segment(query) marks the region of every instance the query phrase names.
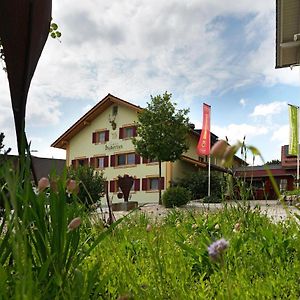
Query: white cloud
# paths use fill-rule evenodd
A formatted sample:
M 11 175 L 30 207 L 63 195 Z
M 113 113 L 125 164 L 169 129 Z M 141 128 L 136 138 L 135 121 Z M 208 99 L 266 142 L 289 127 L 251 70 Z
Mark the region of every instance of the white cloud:
M 288 144 L 289 140 L 289 125 L 287 124 L 285 125 L 283 125 L 273 131 L 271 138 L 272 141 L 278 142 L 278 144 L 283 145 L 284 145 Z
M 240 103 L 244 108 L 246 105 L 246 101 L 243 97 L 241 100 L 240 98 Z
M 242 124 L 230 124 L 227 126 L 222 127 L 220 126 L 212 126 L 212 132 L 217 135 L 220 139 L 224 139 L 227 137 L 230 143 L 232 144 L 238 141 L 242 141 L 245 135 L 246 137 L 246 143 L 252 142 L 254 138 L 258 136 L 265 135 L 270 131 L 267 127 L 261 126 L 249 125 L 244 123 Z
M 110 93 L 143 106 L 150 96 L 167 91 L 174 93 L 184 104 L 190 104 L 192 99 L 222 93 L 258 83 L 271 85 L 278 83 L 299 84 L 298 72 L 286 70 L 274 70 L 274 30 L 275 8 L 274 1 L 231 0 L 223 1 L 216 0 L 164 1 L 156 0 L 108 1 L 110 2 L 87 0 L 83 3 L 79 1 L 72 3 L 68 0 L 61 0 L 53 2 L 53 16 L 62 34 L 61 43 L 49 39 L 43 52 L 31 85 L 27 110 L 27 125 L 32 128 L 38 124 L 51 125 L 60 123 L 72 115 L 72 109 L 68 115 L 61 113 L 65 103 L 82 102 L 82 107 L 88 107 L 99 101 L 102 96 Z M 7 113 L 10 107 L 8 87 L 5 72 L 0 73 L 0 125 L 5 124 L 9 128 L 13 127 L 12 114 Z M 236 138 L 242 139 L 243 135 L 255 136 L 255 128 L 262 133 L 261 128 L 244 124 L 230 124 L 225 129 L 235 130 Z M 239 32 L 228 42 L 232 29 L 232 23 L 241 22 L 245 16 L 247 20 L 239 27 Z M 240 105 L 246 105 L 245 99 L 240 99 Z
M 32 152 L 32 155 L 39 157 L 58 158 L 62 159 L 66 159 L 66 151 L 64 150 L 51 147 L 49 147 L 48 141 L 45 139 L 38 136 L 31 136 L 29 141 L 30 143 L 30 148 Z
M 255 117 L 260 116 L 264 117 L 281 113 L 282 111 L 287 109 L 287 102 L 284 101 L 284 102 L 275 101 L 267 104 L 260 104 L 256 106 L 255 106 L 254 110 L 251 114 L 250 116 Z
M 58 124 L 60 119 L 61 113 L 59 109 L 59 103 L 57 100 L 49 99 L 49 98 L 45 96 L 46 97 L 42 97 L 40 102 L 32 100 L 33 99 L 29 98 L 27 108 L 27 119 L 30 123 L 33 126 L 46 127 L 50 125 L 53 125 Z
M 252 20 L 238 37 L 243 44 L 247 36 L 249 45 L 253 44 L 254 37 L 260 32 L 259 41 L 263 41 L 268 35 L 273 25 L 274 4 L 270 1 L 266 1 L 262 4 L 245 0 L 240 3 L 230 0 L 225 3 L 215 0 L 181 2 L 175 1 L 133 1 L 102 3 L 91 1 L 69 5 L 67 0 L 62 0 L 54 4 L 54 18 L 59 23 L 63 35 L 61 44 L 51 42 L 51 46 L 47 46 L 51 53 L 47 59 L 47 72 L 50 78 L 57 78 L 53 84 L 62 96 L 70 98 L 87 98 L 96 101 L 97 96 L 111 92 L 129 99 L 148 99 L 149 95 L 159 93 L 168 90 L 181 95 L 183 99 L 188 100 L 196 95 L 205 96 L 213 93 L 246 85 L 260 78 L 262 72 L 256 69 L 248 69 L 250 51 L 240 53 L 241 48 L 232 48 L 223 37 L 227 35 L 225 18 L 232 17 L 241 20 L 243 16 L 252 15 Z M 258 30 L 263 23 L 267 30 Z M 98 11 L 102 11 L 100 19 Z M 57 62 L 56 57 L 61 58 Z

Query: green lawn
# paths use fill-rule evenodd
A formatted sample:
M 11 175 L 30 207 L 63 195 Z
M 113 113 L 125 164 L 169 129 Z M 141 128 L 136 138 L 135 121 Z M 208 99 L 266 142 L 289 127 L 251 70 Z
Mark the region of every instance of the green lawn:
M 108 228 L 104 228 L 99 224 L 92 224 L 85 206 L 80 205 L 74 192 L 67 190 L 69 181 L 64 177 L 52 187 L 34 194 L 29 181 L 19 183 L 15 173 L 8 169 L 4 175 L 6 180 L 5 189 L 0 195 L 6 204 L 10 203 L 12 210 L 6 205 L 6 213 L 2 213 L 0 225 L 0 299 L 246 299 L 300 299 L 300 239 L 299 226 L 295 220 L 291 218 L 284 222 L 274 223 L 267 217 L 245 205 L 225 209 L 213 213 L 185 212 L 177 209 L 171 210 L 165 218 L 155 222 L 139 211 L 118 221 Z M 211 246 L 209 254 L 208 247 L 214 242 L 218 243 Z
M 124 220 L 109 238 L 105 239 L 92 254 L 91 259 L 86 260 L 83 274 L 98 266 L 99 294 L 104 299 L 115 299 L 122 295 L 136 299 L 288 299 L 298 299 L 300 292 L 299 282 L 300 274 L 300 238 L 298 225 L 291 220 L 284 223 L 274 224 L 266 217 L 244 207 L 239 207 L 212 214 L 202 215 L 190 213 L 184 213 L 174 210 L 160 223 L 151 223 L 145 215 L 137 215 L 128 220 Z M 224 238 L 229 242 L 229 246 L 215 261 L 208 256 L 208 247 L 213 241 Z

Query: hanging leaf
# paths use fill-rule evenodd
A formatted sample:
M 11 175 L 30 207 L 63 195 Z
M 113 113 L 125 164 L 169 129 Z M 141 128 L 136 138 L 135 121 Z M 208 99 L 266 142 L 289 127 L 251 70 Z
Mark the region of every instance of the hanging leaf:
M 260 156 L 262 154 L 260 152 L 256 147 L 252 146 L 248 146 L 248 148 L 252 153 L 252 154 L 256 156 Z
M 57 30 L 58 29 L 58 25 L 56 23 L 52 23 L 51 26 L 51 27 L 53 30 Z
M 50 35 L 53 39 L 57 39 L 55 38 L 59 39 L 61 36 L 62 35 L 60 31 L 58 31 L 58 25 L 55 23 L 51 23 L 50 26 L 49 31 Z

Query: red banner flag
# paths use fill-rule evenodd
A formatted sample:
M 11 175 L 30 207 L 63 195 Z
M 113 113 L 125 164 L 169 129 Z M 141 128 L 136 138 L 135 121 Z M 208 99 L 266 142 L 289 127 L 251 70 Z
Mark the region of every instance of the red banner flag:
M 210 113 L 211 107 L 208 105 L 204 103 L 203 106 L 203 124 L 201 133 L 199 141 L 197 147 L 197 151 L 198 155 L 209 155 L 210 153 L 210 143 L 211 145 L 210 136 Z

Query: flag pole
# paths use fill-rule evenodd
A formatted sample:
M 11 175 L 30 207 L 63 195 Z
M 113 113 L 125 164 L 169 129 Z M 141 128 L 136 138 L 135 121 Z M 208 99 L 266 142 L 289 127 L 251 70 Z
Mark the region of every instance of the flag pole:
M 206 164 L 208 159 L 208 196 L 210 196 L 210 170 L 211 166 L 210 157 L 211 135 L 210 130 L 210 118 L 211 106 L 207 104 L 203 103 L 203 113 L 202 128 L 197 146 L 197 152 L 198 156 L 204 155 L 206 159 Z
M 298 134 L 297 141 L 297 182 L 296 186 L 298 190 L 299 188 L 299 107 L 297 107 L 297 136 Z
M 210 173 L 211 169 L 211 157 L 209 153 L 208 158 L 208 197 L 210 197 L 210 178 L 211 180 L 210 176 L 211 177 L 210 175 L 211 171 Z

